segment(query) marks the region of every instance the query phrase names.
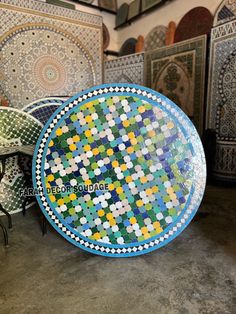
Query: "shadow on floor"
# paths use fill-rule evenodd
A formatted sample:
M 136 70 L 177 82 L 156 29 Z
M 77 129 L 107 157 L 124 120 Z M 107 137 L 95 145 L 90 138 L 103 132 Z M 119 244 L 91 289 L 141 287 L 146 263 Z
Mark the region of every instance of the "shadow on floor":
M 98 256 L 87 253 L 75 247 L 68 242 L 49 226 L 47 235 L 42 237 L 38 216 L 34 210 L 29 210 L 24 218 L 20 213 L 13 216 L 13 231 L 9 233 L 10 246 L 6 249 L 0 246 L 0 314 L 68 313 L 73 314 L 107 313 L 136 314 L 143 313 L 172 314 L 234 314 L 236 306 L 236 255 L 235 248 L 236 232 L 235 213 L 236 207 L 233 189 L 225 189 L 220 187 L 208 186 L 197 218 L 173 241 L 166 246 L 154 252 L 138 257 L 122 259 L 115 259 Z

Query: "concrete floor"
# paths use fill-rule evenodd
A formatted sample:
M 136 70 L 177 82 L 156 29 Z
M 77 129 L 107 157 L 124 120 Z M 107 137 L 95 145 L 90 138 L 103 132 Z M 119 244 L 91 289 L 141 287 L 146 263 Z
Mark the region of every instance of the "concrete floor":
M 193 221 L 184 232 L 167 246 L 144 256 L 126 259 L 112 259 L 89 254 L 71 245 L 49 227 L 47 236 L 42 237 L 37 217 L 34 211 L 28 211 L 26 218 L 19 214 L 13 216 L 14 229 L 9 234 L 10 247 L 6 248 L 2 246 L 2 237 L 0 233 L 0 314 L 22 314 L 51 313 L 55 314 L 94 313 L 167 314 L 185 314 L 189 313 L 214 314 L 236 314 L 236 204 L 235 189 L 208 186 L 200 211 L 210 214 Z

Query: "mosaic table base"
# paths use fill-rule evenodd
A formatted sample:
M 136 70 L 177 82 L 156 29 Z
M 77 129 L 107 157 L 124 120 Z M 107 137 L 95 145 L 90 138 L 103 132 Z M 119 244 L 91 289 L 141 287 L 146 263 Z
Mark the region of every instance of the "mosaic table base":
M 171 101 L 157 92 L 137 85 L 125 84 L 99 86 L 77 95 L 68 101 L 51 117 L 40 136 L 35 152 L 33 168 L 34 172 L 34 186 L 38 193 L 37 198 L 43 212 L 56 230 L 73 244 L 93 253 L 115 257 L 130 256 L 143 254 L 163 246 L 176 237 L 189 223 L 195 214 L 203 196 L 206 174 L 204 153 L 198 134 L 187 116 Z
M 236 87 L 236 19 L 213 28 L 211 34 L 211 42 L 210 65 L 209 77 L 208 96 L 208 119 L 207 127 L 216 131 L 216 156 L 214 166 L 214 175 L 217 179 L 227 181 L 232 181 L 236 182 Z
M 27 145 L 31 145 L 35 144 L 38 138 L 42 128 L 42 124 L 37 120 L 32 117 L 28 114 L 16 109 L 4 107 L 0 107 L 0 147 L 12 146 Z M 4 208 L 9 212 L 14 213 L 22 210 L 22 205 L 25 197 L 19 195 L 19 189 L 25 187 L 25 180 L 24 175 L 21 169 L 18 164 L 18 157 L 12 157 L 7 159 L 6 164 L 6 168 L 5 175 L 1 181 L 0 186 L 0 201 Z
M 64 97 L 66 98 L 50 98 L 40 99 L 26 106 L 22 109 L 25 112 L 27 112 L 42 123 L 44 126 L 50 117 L 55 111 L 68 97 Z

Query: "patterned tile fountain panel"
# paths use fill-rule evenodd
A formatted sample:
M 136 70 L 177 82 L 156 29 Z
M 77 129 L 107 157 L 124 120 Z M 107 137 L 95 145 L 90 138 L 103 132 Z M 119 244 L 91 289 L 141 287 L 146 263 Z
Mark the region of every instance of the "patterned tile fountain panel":
M 218 26 L 212 29 L 211 38 L 211 48 L 210 63 L 208 103 L 208 128 L 216 130 L 217 137 L 216 158 L 214 168 L 215 176 L 220 179 L 236 181 L 236 34 L 236 19 L 232 21 Z
M 12 146 L 27 145 L 31 145 L 35 144 L 38 138 L 42 128 L 42 124 L 28 114 L 16 109 L 10 108 L 0 107 L 0 147 Z M 24 199 L 24 197 L 19 195 L 19 189 L 25 187 L 25 180 L 24 175 L 18 163 L 18 157 L 9 157 L 6 162 L 6 169 L 5 174 L 0 184 L 0 201 L 4 208 L 8 211 L 12 213 L 17 212 L 21 210 Z M 28 163 L 26 162 L 32 163 L 27 159 L 23 162 Z
M 136 54 L 118 58 L 113 60 L 107 61 L 105 62 L 104 67 L 104 82 L 107 83 L 133 83 L 143 85 L 144 75 L 143 71 L 144 59 L 144 54 L 140 53 L 141 54 Z
M 203 125 L 204 101 L 205 70 L 206 48 L 206 36 L 204 35 L 190 40 L 183 41 L 183 42 L 149 52 L 145 53 L 145 63 L 146 85 L 162 93 L 176 103 L 191 119 L 200 134 L 202 134 Z
M 1 19 L 0 23 L 3 36 L 0 43 L 2 54 L 2 60 L 1 75 L 3 79 L 1 83 L 1 92 L 9 101 L 11 107 L 22 108 L 28 103 L 36 99 L 49 96 L 72 95 L 76 92 L 83 90 L 91 86 L 101 83 L 102 79 L 102 20 L 100 17 L 78 11 L 74 11 L 33 0 L 2 0 L 0 6 Z
M 143 254 L 164 245 L 177 236 L 188 224 L 196 212 L 201 200 L 205 185 L 205 161 L 202 146 L 198 135 L 191 122 L 183 112 L 167 98 L 151 90 L 138 85 L 124 84 L 109 84 L 91 89 L 70 99 L 51 117 L 40 136 L 35 152 L 33 169 L 35 169 L 34 186 L 38 191 L 38 201 L 42 210 L 52 225 L 68 240 L 74 244 L 94 253 L 111 256 L 127 256 Z

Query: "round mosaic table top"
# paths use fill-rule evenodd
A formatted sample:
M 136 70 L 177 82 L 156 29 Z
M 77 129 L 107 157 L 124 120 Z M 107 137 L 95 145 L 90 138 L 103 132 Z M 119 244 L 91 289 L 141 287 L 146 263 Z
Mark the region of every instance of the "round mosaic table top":
M 27 112 L 42 123 L 44 126 L 48 120 L 51 116 L 62 103 L 69 97 L 59 98 L 60 97 L 53 98 L 49 97 L 49 98 L 40 99 L 29 104 L 22 109 L 25 112 Z
M 13 146 L 28 145 L 35 144 L 41 131 L 43 125 L 36 119 L 29 114 L 20 110 L 14 108 L 6 107 L 0 107 L 0 146 Z
M 136 45 L 137 43 L 137 39 L 135 38 L 128 38 L 122 45 L 119 52 L 119 56 L 124 56 L 132 54 L 136 53 L 135 52 Z
M 106 50 L 108 47 L 110 43 L 110 36 L 109 31 L 106 25 L 103 22 L 102 26 L 103 34 L 103 51 L 107 51 Z
M 159 25 L 155 27 L 146 35 L 144 45 L 144 50 L 147 51 L 152 50 L 165 46 L 165 40 L 167 29 L 168 28 L 162 25 Z
M 130 84 L 109 84 L 95 87 L 77 95 L 64 103 L 53 115 L 45 126 L 36 146 L 33 168 L 34 187 L 38 193 L 37 198 L 43 212 L 54 228 L 71 243 L 92 253 L 115 257 L 133 256 L 143 254 L 163 246 L 175 238 L 189 223 L 199 207 L 205 189 L 206 170 L 203 148 L 197 132 L 188 117 L 171 101 L 164 96 L 150 89 Z
M 90 55 L 80 41 L 67 32 L 60 29 L 53 25 L 39 24 L 35 24 L 32 22 L 10 31 L 4 36 L 0 42 L 2 60 L 1 75 L 5 78 L 1 82 L 1 93 L 9 103 L 11 107 L 21 109 L 26 104 L 32 101 L 36 98 L 41 98 L 45 96 L 64 95 L 73 95 L 75 92 L 83 90 L 92 85 L 96 82 L 95 68 Z
M 121 25 L 126 22 L 127 18 L 128 18 L 129 6 L 127 3 L 123 3 L 118 9 L 117 11 L 116 18 L 116 27 Z
M 213 22 L 213 17 L 211 13 L 207 8 L 203 7 L 195 7 L 186 13 L 180 21 L 175 31 L 175 35 L 174 42 L 176 43 L 185 40 L 189 39 L 205 34 L 209 34 L 211 30 Z
M 44 105 L 57 105 L 59 106 L 69 98 L 69 96 L 67 97 L 50 97 L 38 99 L 28 104 L 24 107 L 23 106 L 22 111 L 26 112 L 31 113 L 39 107 L 43 106 Z

